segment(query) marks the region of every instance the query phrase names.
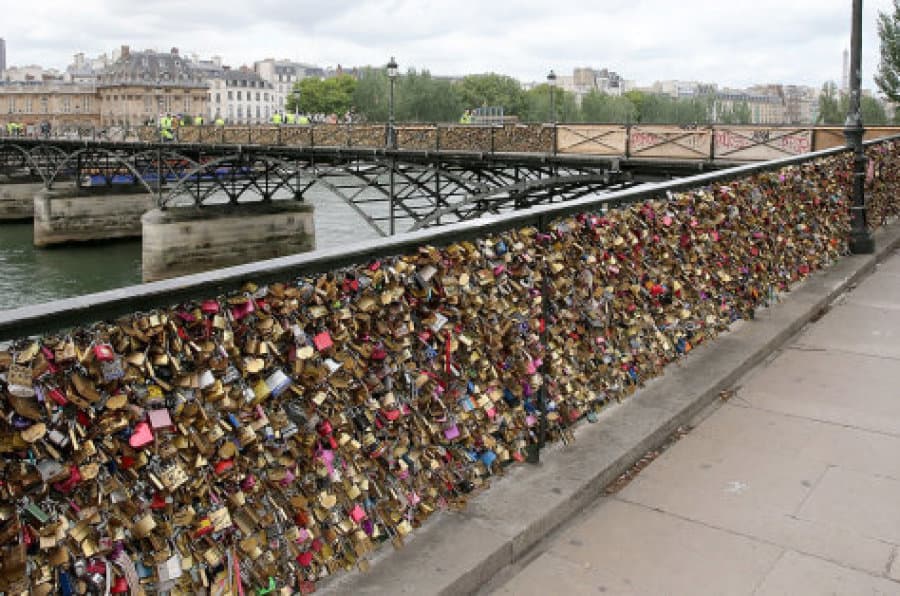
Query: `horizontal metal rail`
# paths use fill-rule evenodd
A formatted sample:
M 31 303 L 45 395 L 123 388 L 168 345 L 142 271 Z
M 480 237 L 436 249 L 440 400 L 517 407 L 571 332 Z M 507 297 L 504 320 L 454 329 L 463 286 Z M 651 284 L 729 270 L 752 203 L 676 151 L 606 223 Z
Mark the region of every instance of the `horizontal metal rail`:
M 389 256 L 407 253 L 425 245 L 441 246 L 462 240 L 470 240 L 511 229 L 542 225 L 554 219 L 583 212 L 635 203 L 672 192 L 677 192 L 809 162 L 845 152 L 847 148 L 839 147 L 812 153 L 766 162 L 750 164 L 659 183 L 650 183 L 596 197 L 585 197 L 567 202 L 539 206 L 437 228 L 432 228 L 354 244 L 336 249 L 326 249 L 117 289 L 8 310 L 0 311 L 0 341 L 38 334 L 55 332 L 86 323 L 115 319 L 133 313 L 233 291 L 249 280 L 260 284 L 331 271 Z M 898 135 L 869 141 L 865 145 L 900 139 Z

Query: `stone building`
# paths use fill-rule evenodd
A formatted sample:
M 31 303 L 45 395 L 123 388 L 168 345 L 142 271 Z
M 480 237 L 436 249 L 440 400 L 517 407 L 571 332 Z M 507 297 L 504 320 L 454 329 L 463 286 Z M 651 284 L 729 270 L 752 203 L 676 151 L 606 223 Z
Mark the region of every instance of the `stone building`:
M 123 46 L 119 58 L 100 73 L 97 80 L 97 90 L 101 106 L 100 126 L 134 126 L 156 121 L 159 115 L 166 113 L 190 117 L 207 114 L 209 110 L 208 86 L 201 73 L 194 69 L 191 60 L 180 55 L 177 47 L 166 53 L 151 51 L 131 52 L 129 46 Z
M 275 97 L 275 101 L 278 110 L 283 110 L 295 84 L 302 79 L 309 77 L 325 78 L 326 74 L 322 68 L 307 64 L 285 60 L 277 60 L 269 58 L 254 63 L 254 69 L 261 78 L 272 86 Z
M 99 125 L 100 106 L 94 85 L 72 84 L 54 81 L 38 83 L 7 83 L 0 85 L 0 124 L 5 128 L 5 124 L 9 122 L 21 123 L 33 130 L 41 123 L 48 122 L 58 131 L 90 127 Z
M 207 79 L 210 100 L 208 113 L 211 120 L 220 117 L 230 124 L 260 124 L 269 122 L 272 114 L 282 109 L 282 104 L 278 100 L 272 84 L 264 80 L 254 71 L 246 67 L 235 70 L 226 67 L 219 73 L 214 74 Z

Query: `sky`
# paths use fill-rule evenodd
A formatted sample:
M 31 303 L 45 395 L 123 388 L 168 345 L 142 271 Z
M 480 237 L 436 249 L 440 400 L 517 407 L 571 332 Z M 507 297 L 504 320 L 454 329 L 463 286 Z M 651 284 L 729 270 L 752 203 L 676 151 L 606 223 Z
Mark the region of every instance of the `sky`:
M 181 52 L 208 57 L 217 54 L 234 67 L 268 57 L 290 59 L 324 66 L 383 65 L 394 55 L 401 68 L 426 69 L 439 76 L 491 72 L 507 74 L 526 82 L 543 81 L 551 68 L 563 76 L 579 66 L 606 67 L 641 85 L 667 79 L 696 80 L 739 88 L 758 83 L 804 84 L 819 87 L 827 80 L 841 81 L 843 50 L 849 46 L 852 0 L 443 0 L 252 0 L 240 2 L 201 0 L 66 0 L 2 0 L 0 36 L 7 40 L 7 65 L 35 64 L 63 69 L 79 50 L 92 57 L 127 44 L 134 50 L 179 48 Z M 872 78 L 878 63 L 877 12 L 891 10 L 892 0 L 865 0 L 863 27 L 863 86 L 875 89 Z

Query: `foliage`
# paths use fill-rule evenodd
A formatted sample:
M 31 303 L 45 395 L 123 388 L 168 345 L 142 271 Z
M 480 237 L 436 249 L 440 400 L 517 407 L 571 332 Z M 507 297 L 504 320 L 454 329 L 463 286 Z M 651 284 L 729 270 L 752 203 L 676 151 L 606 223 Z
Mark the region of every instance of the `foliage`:
M 893 11 L 889 13 L 879 12 L 878 19 L 878 33 L 880 40 L 880 61 L 877 73 L 874 78 L 879 89 L 891 100 L 895 102 L 900 102 L 900 0 L 893 0 Z
M 534 122 L 575 122 L 580 120 L 579 111 L 574 94 L 558 88 L 552 89 L 553 99 L 551 109 L 551 87 L 547 84 L 541 84 L 525 93 L 525 109 L 519 116 L 521 121 Z M 555 117 L 553 113 L 555 109 Z
M 845 122 L 848 109 L 848 105 L 846 96 L 839 96 L 836 82 L 828 81 L 823 84 L 821 93 L 819 97 L 819 114 L 816 124 L 833 125 L 841 125 Z
M 585 122 L 604 123 L 618 123 L 623 124 L 637 121 L 636 107 L 627 97 L 610 95 L 596 91 L 592 91 L 583 97 L 581 107 L 581 120 Z
M 286 111 L 291 112 L 334 114 L 343 115 L 353 106 L 354 93 L 357 83 L 356 79 L 349 75 L 341 75 L 323 80 L 316 78 L 305 78 L 295 84 L 294 89 L 286 104 Z
M 503 106 L 505 114 L 514 114 L 519 115 L 525 112 L 527 105 L 525 93 L 517 80 L 511 77 L 497 74 L 483 74 L 481 75 L 470 75 L 463 78 L 458 88 L 464 107 L 472 109 L 485 106 Z

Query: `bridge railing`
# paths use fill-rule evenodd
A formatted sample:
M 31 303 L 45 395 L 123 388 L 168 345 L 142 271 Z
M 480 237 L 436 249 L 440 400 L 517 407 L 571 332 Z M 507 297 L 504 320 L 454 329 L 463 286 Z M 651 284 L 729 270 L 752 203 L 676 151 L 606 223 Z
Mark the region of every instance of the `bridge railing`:
M 532 457 L 545 441 L 571 439 L 570 426 L 627 395 L 676 360 L 845 252 L 848 240 L 851 155 L 841 148 L 741 167 L 354 245 L 1 312 L 0 338 L 13 340 L 0 354 L 5 414 L 0 420 L 0 477 L 10 484 L 0 497 L 21 525 L 56 524 L 63 510 L 94 508 L 75 532 L 52 534 L 63 551 L 83 552 L 84 544 L 104 546 L 105 529 L 91 520 L 107 520 L 119 534 L 126 557 L 137 560 L 174 542 L 197 562 L 230 560 L 252 584 L 310 581 L 353 563 L 387 538 L 398 542 L 435 510 L 458 505 L 507 465 Z M 868 183 L 875 224 L 900 211 L 900 148 L 896 139 L 868 144 L 871 164 Z M 49 566 L 51 579 L 74 563 L 48 549 L 28 550 L 15 538 L 3 545 L 3 560 L 30 559 L 29 570 Z M 288 538 L 259 557 L 255 548 L 275 523 Z M 199 573 L 183 573 L 178 582 L 185 592 L 198 591 Z M 25 564 L 3 578 L 26 592 Z M 164 581 L 154 564 L 146 564 L 151 584 Z M 124 498 L 96 498 L 117 490 Z
M 398 148 L 412 150 L 435 150 L 486 153 L 515 153 L 519 152 L 606 156 L 627 159 L 657 159 L 738 162 L 765 161 L 844 145 L 843 129 L 835 127 L 739 126 L 724 125 L 691 127 L 661 125 L 575 124 L 512 124 L 491 126 L 442 124 L 403 124 L 396 127 Z M 306 126 L 181 127 L 175 131 L 177 142 L 184 143 L 278 145 L 331 148 L 380 148 L 386 146 L 388 133 L 385 125 L 318 124 Z M 866 130 L 866 139 L 875 139 L 900 132 L 897 127 L 872 127 Z M 160 141 L 159 131 L 151 126 L 137 130 L 137 137 L 146 142 Z

